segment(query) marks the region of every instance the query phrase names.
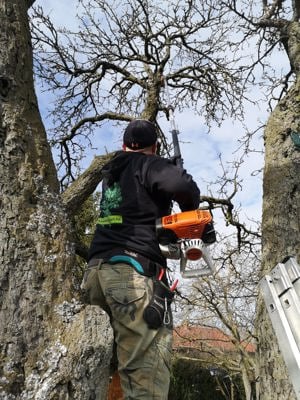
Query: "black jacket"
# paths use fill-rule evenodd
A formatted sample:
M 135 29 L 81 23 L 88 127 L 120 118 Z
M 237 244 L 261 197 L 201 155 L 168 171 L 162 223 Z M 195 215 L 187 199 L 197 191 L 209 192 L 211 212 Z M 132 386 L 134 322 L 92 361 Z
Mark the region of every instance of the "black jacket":
M 161 264 L 165 266 L 165 260 L 159 248 L 155 230 L 155 219 L 169 214 L 171 206 L 173 200 L 177 202 L 182 211 L 192 210 L 197 208 L 199 204 L 200 191 L 190 175 L 184 170 L 176 166 L 170 161 L 155 155 L 146 155 L 142 153 L 127 152 L 119 151 L 114 156 L 102 169 L 103 177 L 103 189 L 100 207 L 101 211 L 89 253 L 89 258 L 102 258 L 105 254 L 124 249 L 130 250 Z

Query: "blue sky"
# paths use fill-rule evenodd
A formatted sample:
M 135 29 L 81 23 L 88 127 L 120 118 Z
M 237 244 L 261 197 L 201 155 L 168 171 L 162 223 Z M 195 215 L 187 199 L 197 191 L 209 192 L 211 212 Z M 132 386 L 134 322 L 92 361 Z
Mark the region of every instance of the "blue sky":
M 267 119 L 268 115 L 265 105 L 261 104 L 260 108 L 257 103 L 247 106 L 244 123 L 225 120 L 221 127 L 213 126 L 209 135 L 202 116 L 195 116 L 192 111 L 187 109 L 180 113 L 175 110 L 176 123 L 180 132 L 181 150 L 184 160 L 185 167 L 194 177 L 204 195 L 210 194 L 215 195 L 215 188 L 208 183 L 216 180 L 223 173 L 219 161 L 219 157 L 222 153 L 223 166 L 229 167 L 229 163 L 240 158 L 241 153 L 237 151 L 239 144 L 238 140 L 245 135 L 243 124 L 247 126 L 249 130 L 255 128 Z M 245 222 L 249 219 L 258 220 L 261 216 L 262 194 L 262 186 L 261 175 L 253 175 L 252 171 L 261 169 L 263 165 L 263 156 L 259 151 L 263 150 L 262 132 L 253 139 L 252 147 L 258 152 L 251 153 L 245 159 L 240 169 L 239 177 L 242 181 L 242 189 L 236 197 L 235 203 L 237 207 L 242 206 L 241 220 Z M 76 28 L 75 16 L 77 11 L 76 6 L 77 0 L 36 0 L 35 6 L 42 6 L 46 13 L 50 13 L 52 19 L 57 26 L 66 26 L 70 28 Z M 95 150 L 91 150 L 85 161 L 86 166 L 92 160 L 95 155 L 102 154 L 106 151 L 111 151 L 121 148 L 122 129 L 114 129 L 107 123 L 107 130 L 102 129 L 99 138 L 94 137 L 94 144 Z M 47 104 L 49 104 L 49 95 L 38 92 L 39 104 L 46 128 L 50 127 L 50 122 L 44 117 L 47 113 Z M 216 230 L 227 230 L 219 218 L 221 213 L 215 212 Z M 161 119 L 160 123 L 165 133 L 169 134 L 171 128 L 169 122 Z M 276 58 L 277 68 L 285 68 L 286 61 L 282 58 Z M 252 93 L 253 98 L 259 97 L 259 93 Z

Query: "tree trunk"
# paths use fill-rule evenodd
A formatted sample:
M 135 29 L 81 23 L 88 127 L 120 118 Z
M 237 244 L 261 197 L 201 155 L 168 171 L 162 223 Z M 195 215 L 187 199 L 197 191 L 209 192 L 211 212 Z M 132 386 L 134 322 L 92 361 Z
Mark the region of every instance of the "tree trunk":
M 112 342 L 112 335 L 106 315 L 99 308 L 85 307 L 75 298 L 78 286 L 72 274 L 75 264 L 74 248 L 69 220 L 58 192 L 58 180 L 43 125 L 41 121 L 33 86 L 32 69 L 32 59 L 27 12 L 28 0 L 2 0 L 0 4 L 1 35 L 0 42 L 0 186 L 1 190 L 0 207 L 0 393 L 0 399 L 81 399 L 105 399 Z
M 265 132 L 265 155 L 263 211 L 262 231 L 263 249 L 262 276 L 267 273 L 287 256 L 295 255 L 300 262 L 300 237 L 299 233 L 300 223 L 300 151 L 296 147 L 291 138 L 291 131 L 300 132 L 300 76 L 283 100 L 279 103 L 269 119 Z M 277 340 L 261 296 L 259 297 L 258 306 L 257 325 L 259 340 L 259 350 L 258 354 L 260 370 L 259 372 L 260 400 L 294 400 L 295 396 L 287 371 L 278 347 Z

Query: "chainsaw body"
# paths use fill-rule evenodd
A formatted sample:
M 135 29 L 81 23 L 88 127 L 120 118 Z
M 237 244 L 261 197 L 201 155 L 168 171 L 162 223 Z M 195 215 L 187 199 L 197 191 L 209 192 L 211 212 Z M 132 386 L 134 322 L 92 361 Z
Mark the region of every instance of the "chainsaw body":
M 215 232 L 213 226 L 212 217 L 209 211 L 197 209 L 195 210 L 183 212 L 162 217 L 156 221 L 156 229 L 161 251 L 166 258 L 175 259 L 180 259 L 180 271 L 182 276 L 186 278 L 202 275 L 208 275 L 213 273 L 215 268 L 208 249 L 209 245 L 215 242 L 216 238 Z M 189 261 L 197 262 L 197 268 L 200 264 L 199 259 L 203 260 L 205 265 L 196 269 L 187 269 Z

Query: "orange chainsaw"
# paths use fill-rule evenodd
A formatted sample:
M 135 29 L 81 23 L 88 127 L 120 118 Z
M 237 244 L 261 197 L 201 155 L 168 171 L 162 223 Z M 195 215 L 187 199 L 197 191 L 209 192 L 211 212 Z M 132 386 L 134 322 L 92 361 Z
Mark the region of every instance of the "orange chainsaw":
M 197 210 L 183 212 L 162 217 L 156 221 L 156 230 L 161 251 L 166 258 L 175 259 L 180 259 L 180 269 L 181 275 L 185 278 L 212 274 L 215 270 L 213 262 L 208 249 L 208 246 L 216 241 L 216 236 L 210 211 L 197 209 Z M 170 104 L 170 98 L 166 82 L 164 79 L 164 86 L 166 89 L 168 100 L 167 114 L 170 121 L 174 155 L 172 158 L 175 165 L 183 168 L 183 162 L 180 150 L 178 137 L 179 133 L 175 123 L 173 108 Z M 188 260 L 195 261 L 198 267 L 200 258 L 204 260 L 205 266 L 200 268 L 187 270 L 187 264 Z
M 208 249 L 208 246 L 216 241 L 216 237 L 211 214 L 208 210 L 198 210 L 189 211 L 173 214 L 157 219 L 156 224 L 156 230 L 161 251 L 166 258 L 175 259 L 180 259 L 180 273 L 185 278 L 195 277 L 195 276 L 212 274 L 215 270 L 213 262 Z M 197 262 L 197 269 L 186 269 L 189 261 Z M 200 259 L 204 259 L 205 266 L 200 265 Z

